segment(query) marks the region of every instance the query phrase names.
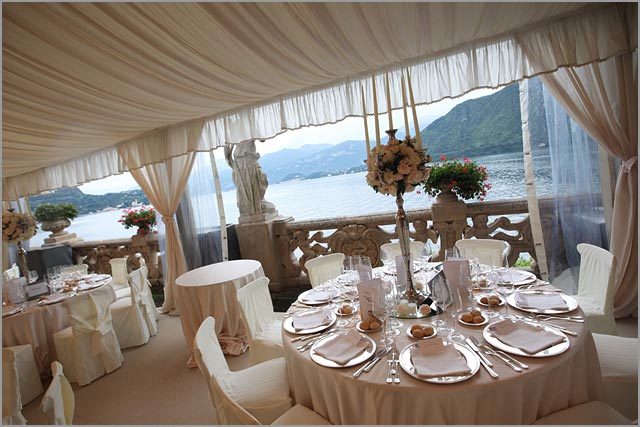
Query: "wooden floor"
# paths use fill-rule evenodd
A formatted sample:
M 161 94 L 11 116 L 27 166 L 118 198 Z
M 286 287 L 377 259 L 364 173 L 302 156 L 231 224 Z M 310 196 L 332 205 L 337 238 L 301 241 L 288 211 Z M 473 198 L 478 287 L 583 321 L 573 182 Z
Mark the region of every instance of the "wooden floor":
M 209 399 L 207 386 L 198 369 L 187 368 L 186 363 L 190 353 L 183 335 L 179 317 L 160 315 L 158 326 L 159 332 L 146 345 L 123 350 L 125 360 L 122 367 L 84 387 L 73 386 L 76 398 L 76 407 L 74 424 L 83 425 L 99 424 L 104 425 L 181 425 L 216 424 L 217 420 Z M 42 395 L 24 407 L 23 414 L 27 419 L 29 424 L 45 424 L 39 408 Z M 638 319 L 627 318 L 617 322 L 619 336 L 638 337 Z M 232 371 L 248 367 L 248 352 L 240 356 L 228 356 L 227 360 Z

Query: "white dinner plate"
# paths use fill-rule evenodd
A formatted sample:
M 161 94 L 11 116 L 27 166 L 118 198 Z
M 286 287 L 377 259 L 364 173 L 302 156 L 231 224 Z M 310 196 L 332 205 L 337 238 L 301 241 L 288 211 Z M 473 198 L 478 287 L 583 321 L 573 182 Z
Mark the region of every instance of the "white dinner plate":
M 105 282 L 107 281 L 103 281 L 99 282 L 87 283 L 86 282 L 79 285 L 76 289 L 76 291 L 84 291 L 94 289 L 102 286 L 107 283 Z
M 301 303 L 307 305 L 320 305 L 328 303 L 332 299 L 338 295 L 338 291 L 335 288 L 323 289 L 314 288 L 303 292 L 299 295 L 297 300 Z M 328 297 L 326 299 L 314 300 L 310 300 L 306 299 L 306 296 L 313 292 L 317 292 L 317 291 L 321 290 L 328 293 Z
M 475 323 L 471 322 L 471 323 L 463 321 L 461 318 L 461 316 L 467 312 L 463 313 L 461 313 L 457 316 L 457 320 L 462 324 L 468 326 L 479 326 L 486 325 L 488 322 L 488 318 L 485 316 L 481 316 L 484 318 L 483 322 L 479 323 Z
M 362 339 L 367 340 L 367 348 L 361 353 L 343 365 L 341 365 L 320 355 L 315 352 L 315 348 L 328 340 L 335 338 L 339 334 L 334 334 L 318 341 L 310 348 L 310 356 L 312 360 L 322 366 L 334 368 L 342 368 L 354 366 L 367 360 L 375 353 L 376 347 L 375 341 L 366 335 L 360 334 Z
M 444 345 L 454 345 L 455 347 L 465 358 L 471 372 L 469 374 L 458 376 L 448 376 L 428 378 L 424 378 L 417 375 L 415 368 L 411 360 L 410 352 L 412 348 L 417 347 L 418 343 L 411 344 L 403 349 L 400 353 L 399 360 L 400 365 L 405 372 L 411 376 L 419 380 L 431 383 L 442 384 L 446 384 L 455 383 L 467 380 L 477 373 L 480 365 L 480 360 L 476 353 L 461 344 L 447 341 L 443 341 Z
M 507 297 L 507 303 L 513 307 L 520 310 L 537 314 L 561 314 L 568 313 L 578 308 L 578 302 L 572 297 L 563 293 L 541 290 L 524 290 L 522 291 L 518 291 L 513 293 Z M 568 307 L 567 309 L 548 309 L 526 308 L 518 306 L 515 300 L 517 292 L 528 294 L 553 295 L 560 295 L 566 303 Z
M 487 325 L 483 331 L 483 336 L 486 341 L 493 346 L 510 354 L 528 357 L 535 357 L 537 358 L 554 356 L 565 352 L 570 346 L 569 340 L 565 334 L 554 328 L 540 323 L 532 322 L 527 322 L 534 325 L 539 326 L 552 333 L 563 337 L 564 341 L 538 352 L 534 354 L 530 354 L 518 348 L 510 346 L 504 343 L 492 334 L 489 329 L 490 325 Z
M 293 318 L 295 315 L 289 317 L 284 320 L 283 324 L 283 328 L 288 332 L 299 335 L 311 334 L 313 333 L 322 331 L 332 326 L 335 322 L 337 318 L 336 314 L 330 311 L 329 314 L 330 318 L 330 322 L 327 324 L 308 329 L 296 330 L 293 324 Z
M 23 311 L 25 307 L 19 306 L 3 306 L 2 309 L 2 317 L 4 318 Z
M 500 299 L 500 304 L 496 306 L 493 306 L 486 303 L 484 303 L 480 301 L 483 296 L 488 296 L 486 295 L 481 295 L 476 297 L 476 301 L 479 305 L 487 307 L 500 307 L 505 305 L 505 299 L 501 297 L 497 297 Z
M 41 300 L 36 304 L 41 305 L 46 305 L 58 303 L 63 301 L 76 295 L 75 291 L 71 292 L 69 292 L 50 295 L 49 295 L 47 299 L 43 300 Z
M 437 328 L 431 325 L 423 325 L 426 326 L 431 326 L 433 330 L 433 332 L 431 335 L 425 336 L 421 338 L 416 337 L 411 334 L 411 327 L 409 327 L 406 331 L 407 335 L 413 339 L 420 340 L 429 339 L 435 337 L 437 334 Z
M 519 281 L 517 281 L 513 282 L 514 286 L 521 286 L 533 283 L 537 280 L 537 277 L 532 273 L 527 271 L 519 270 L 518 269 L 519 274 L 521 274 L 527 277 Z
M 390 267 L 384 266 L 382 268 L 382 272 L 387 275 L 396 275 L 396 266 L 394 265 L 388 266 Z M 416 273 L 421 270 L 420 264 L 419 264 L 415 262 L 413 264 L 413 272 Z

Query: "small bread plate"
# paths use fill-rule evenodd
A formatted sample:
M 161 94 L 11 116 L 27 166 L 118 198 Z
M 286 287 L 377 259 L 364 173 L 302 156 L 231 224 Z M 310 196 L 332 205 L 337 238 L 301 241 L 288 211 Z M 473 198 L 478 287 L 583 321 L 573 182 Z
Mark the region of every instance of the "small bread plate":
M 382 327 L 382 325 L 375 329 L 362 329 L 361 326 L 361 321 L 357 323 L 356 328 L 359 332 L 366 333 L 370 333 L 375 332 L 381 329 Z
M 411 332 L 411 327 L 409 327 L 406 331 L 407 335 L 413 339 L 417 340 L 421 340 L 428 339 L 435 337 L 437 334 L 437 329 L 431 325 L 426 325 L 420 325 L 422 326 L 430 326 L 433 330 L 432 334 L 422 337 L 415 337 Z
M 578 308 L 578 302 L 572 297 L 563 293 L 541 290 L 524 290 L 522 291 L 518 291 L 513 293 L 507 297 L 507 303 L 511 306 L 517 309 L 537 314 L 562 314 L 571 312 Z M 568 309 L 549 309 L 527 308 L 517 305 L 516 300 L 516 294 L 518 293 L 536 295 L 560 295 L 567 305 Z
M 338 295 L 338 291 L 334 288 L 324 289 L 320 289 L 314 288 L 301 293 L 298 297 L 297 301 L 303 304 L 308 305 L 320 305 L 325 304 L 329 302 Z M 321 292 L 319 291 L 326 292 L 328 298 L 312 299 L 306 299 L 311 294 Z
M 484 320 L 480 323 L 468 322 L 463 321 L 461 318 L 463 314 L 467 313 L 466 311 L 465 313 L 461 313 L 457 316 L 457 320 L 462 324 L 468 326 L 480 326 L 485 325 L 488 323 L 488 319 L 486 316 L 482 316 Z
M 76 295 L 76 293 L 74 292 L 67 292 L 65 293 L 61 293 L 50 295 L 46 299 L 38 301 L 37 305 L 48 305 L 58 303 L 63 301 Z
M 382 268 L 382 272 L 387 275 L 396 275 L 396 269 L 395 265 L 390 265 L 392 266 L 383 266 Z M 413 265 L 413 272 L 416 273 L 420 271 L 421 269 L 421 264 L 414 262 Z
M 535 357 L 537 358 L 554 356 L 565 352 L 570 346 L 569 339 L 561 331 L 549 326 L 532 322 L 531 324 L 538 326 L 549 332 L 563 337 L 564 341 L 540 351 L 534 354 L 530 354 L 518 348 L 510 346 L 504 343 L 492 334 L 489 328 L 491 325 L 486 326 L 483 332 L 483 336 L 486 341 L 493 346 L 498 349 L 514 355 L 529 357 Z
M 293 324 L 293 319 L 295 315 L 289 317 L 284 320 L 283 325 L 284 329 L 288 332 L 294 334 L 301 335 L 310 334 L 322 331 L 332 326 L 336 322 L 337 318 L 336 314 L 330 310 L 329 314 L 330 318 L 330 322 L 313 328 L 296 330 Z
M 23 311 L 25 307 L 21 306 L 3 306 L 2 309 L 2 317 L 4 318 Z
M 99 282 L 88 282 L 90 283 L 85 282 L 80 284 L 76 289 L 76 291 L 85 291 L 94 289 L 102 286 L 107 283 L 106 281 L 103 281 Z
M 501 297 L 498 296 L 500 303 L 497 305 L 490 305 L 487 303 L 483 303 L 481 300 L 481 299 L 486 296 L 487 297 L 489 296 L 485 294 L 486 295 L 480 295 L 476 297 L 476 301 L 479 305 L 487 307 L 500 307 L 505 305 L 505 299 Z
M 411 344 L 404 348 L 400 353 L 399 359 L 400 365 L 405 372 L 416 379 L 430 383 L 443 384 L 457 383 L 468 379 L 475 375 L 479 369 L 480 363 L 479 357 L 472 351 L 461 344 L 447 341 L 443 341 L 444 345 L 454 345 L 456 349 L 465 358 L 470 371 L 468 374 L 459 376 L 449 376 L 426 378 L 418 376 L 415 368 L 411 360 L 411 349 L 417 347 L 418 343 Z
M 350 316 L 354 315 L 358 312 L 357 311 L 355 306 L 351 304 L 342 304 L 337 307 L 336 307 L 334 311 L 337 316 Z M 345 313 L 341 312 L 341 309 L 346 306 L 350 307 L 353 311 L 350 313 Z
M 322 356 L 315 352 L 315 348 L 321 345 L 328 340 L 340 338 L 338 337 L 342 334 L 333 334 L 318 341 L 310 348 L 310 355 L 311 359 L 318 364 L 325 367 L 336 368 L 344 368 L 354 366 L 368 360 L 371 356 L 375 354 L 376 344 L 374 340 L 367 336 L 361 334 L 361 340 L 367 340 L 367 346 L 364 351 L 343 365 L 337 363 Z

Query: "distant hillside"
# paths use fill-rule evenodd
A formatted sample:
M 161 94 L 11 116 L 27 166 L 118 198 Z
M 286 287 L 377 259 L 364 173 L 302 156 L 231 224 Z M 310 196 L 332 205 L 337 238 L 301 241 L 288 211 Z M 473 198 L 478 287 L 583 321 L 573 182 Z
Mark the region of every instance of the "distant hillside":
M 98 212 L 108 208 L 126 208 L 131 207 L 133 203 L 149 205 L 150 203 L 147 197 L 142 190 L 133 190 L 116 193 L 109 193 L 101 195 L 84 194 L 79 188 L 62 188 L 50 194 L 38 196 L 30 197 L 29 200 L 32 212 L 40 205 L 48 203 L 54 204 L 65 203 L 73 203 L 78 209 L 78 214 L 81 215 Z

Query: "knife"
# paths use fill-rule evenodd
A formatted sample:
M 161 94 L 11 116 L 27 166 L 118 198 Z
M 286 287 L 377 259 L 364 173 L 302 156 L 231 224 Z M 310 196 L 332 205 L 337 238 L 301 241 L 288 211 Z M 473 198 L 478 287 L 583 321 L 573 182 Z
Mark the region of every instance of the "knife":
M 357 377 L 361 375 L 363 371 L 364 372 L 368 372 L 373 366 L 376 363 L 390 351 L 389 347 L 379 351 L 373 359 L 372 359 L 360 368 L 357 371 L 353 373 L 353 377 Z
M 484 363 L 490 367 L 494 365 L 490 362 L 473 342 L 467 337 L 466 339 L 465 337 L 465 342 L 478 354 L 480 358 Z

